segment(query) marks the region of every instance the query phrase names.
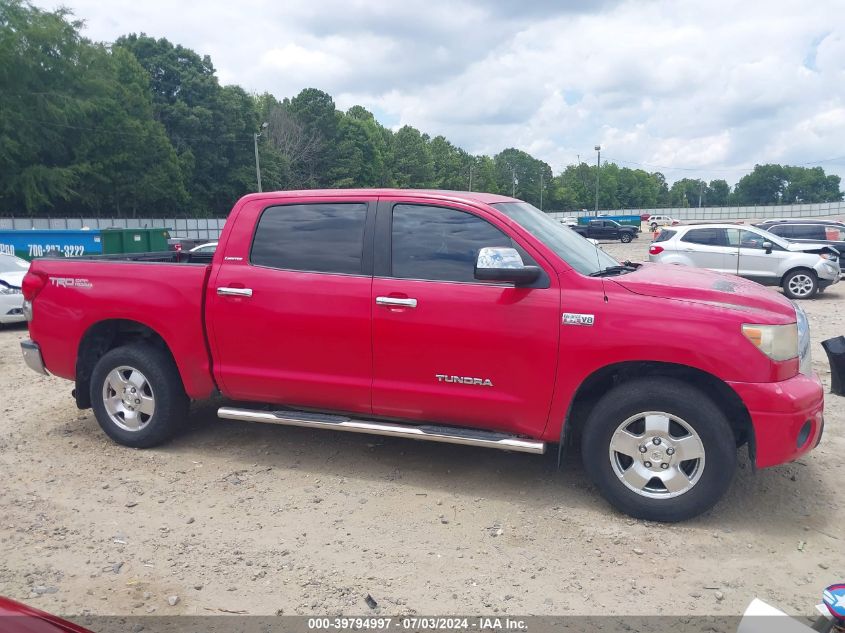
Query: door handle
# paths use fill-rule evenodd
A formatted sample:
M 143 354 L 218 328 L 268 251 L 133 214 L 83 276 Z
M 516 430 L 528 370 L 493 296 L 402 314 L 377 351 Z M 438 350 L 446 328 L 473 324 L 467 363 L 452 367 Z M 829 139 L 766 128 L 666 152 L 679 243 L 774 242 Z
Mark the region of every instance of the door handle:
M 253 293 L 252 289 L 247 288 L 219 287 L 217 287 L 217 294 L 220 296 L 228 296 L 251 297 Z
M 417 300 L 413 298 L 401 298 L 380 296 L 376 298 L 376 304 L 380 305 L 411 308 L 417 308 Z

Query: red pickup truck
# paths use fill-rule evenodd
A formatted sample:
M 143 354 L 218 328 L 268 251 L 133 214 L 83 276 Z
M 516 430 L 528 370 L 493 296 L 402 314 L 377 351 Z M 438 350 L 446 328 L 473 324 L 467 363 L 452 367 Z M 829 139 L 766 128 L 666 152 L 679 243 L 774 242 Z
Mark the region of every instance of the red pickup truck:
M 579 441 L 586 471 L 612 505 L 636 517 L 668 521 L 684 520 L 713 506 L 730 484 L 737 464 L 737 448 L 747 444 L 757 468 L 794 460 L 817 445 L 823 431 L 823 388 L 811 370 L 809 331 L 803 311 L 778 293 L 733 276 L 663 264 L 622 264 L 527 203 L 493 194 L 381 189 L 284 192 L 247 195 L 233 207 L 215 254 L 176 252 L 34 261 L 22 287 L 31 338 L 21 344 L 30 367 L 75 381 L 74 397 L 79 408 L 92 407 L 103 430 L 118 444 L 146 448 L 168 440 L 186 417 L 189 402 L 218 394 L 242 404 L 218 409 L 223 419 L 361 432 L 537 453 Z

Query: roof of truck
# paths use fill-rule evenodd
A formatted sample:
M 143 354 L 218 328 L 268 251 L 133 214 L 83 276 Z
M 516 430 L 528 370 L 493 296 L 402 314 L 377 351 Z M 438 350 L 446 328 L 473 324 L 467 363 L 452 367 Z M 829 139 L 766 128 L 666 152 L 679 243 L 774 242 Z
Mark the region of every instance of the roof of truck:
M 425 189 L 371 188 L 361 188 L 357 189 L 318 189 L 287 191 L 279 191 L 250 194 L 244 197 L 250 199 L 284 198 L 291 197 L 307 197 L 348 196 L 392 196 L 436 198 L 446 200 L 476 202 L 487 204 L 505 202 L 518 202 L 516 198 L 491 193 Z

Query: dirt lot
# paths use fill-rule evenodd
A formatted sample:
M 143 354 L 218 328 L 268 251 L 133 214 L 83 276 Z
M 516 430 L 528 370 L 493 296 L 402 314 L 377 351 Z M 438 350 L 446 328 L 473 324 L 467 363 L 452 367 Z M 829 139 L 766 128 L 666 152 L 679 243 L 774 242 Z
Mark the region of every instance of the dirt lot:
M 23 365 L 18 346 L 25 327 L 0 330 L 0 593 L 60 614 L 212 614 L 224 610 L 263 614 L 374 614 L 364 600 L 369 593 L 379 604 L 375 613 L 649 614 L 737 614 L 756 595 L 795 614 L 810 611 L 824 586 L 845 576 L 845 430 L 845 399 L 828 396 L 826 436 L 818 449 L 797 463 L 753 473 L 744 451 L 738 476 L 725 500 L 703 517 L 680 525 L 658 525 L 632 520 L 611 510 L 588 483 L 575 454 L 558 474 L 555 454 L 539 457 L 465 447 L 216 420 L 214 403 L 193 408 L 188 430 L 165 448 L 141 451 L 122 448 L 104 438 L 90 411 L 77 411 L 70 395 L 70 382 L 36 375 Z M 845 332 L 845 282 L 806 304 L 813 329 L 815 366 L 827 384 L 830 371 L 819 341 Z M 606 250 L 620 258 L 644 259 L 648 241 L 641 239 L 632 245 L 606 244 Z

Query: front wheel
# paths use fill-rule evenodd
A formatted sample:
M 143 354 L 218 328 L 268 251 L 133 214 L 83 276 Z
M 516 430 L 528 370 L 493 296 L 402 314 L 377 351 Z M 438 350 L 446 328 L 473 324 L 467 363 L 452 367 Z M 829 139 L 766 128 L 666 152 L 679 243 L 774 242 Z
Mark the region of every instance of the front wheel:
M 608 501 L 618 509 L 639 519 L 673 522 L 689 519 L 711 508 L 725 493 L 734 475 L 737 460 L 734 434 L 723 412 L 701 391 L 673 378 L 653 377 L 630 381 L 613 388 L 593 408 L 582 433 L 582 456 L 587 473 Z
M 624 243 L 628 243 L 632 241 L 632 235 L 629 233 L 623 233 L 620 237 L 621 242 Z
M 818 280 L 815 273 L 807 269 L 796 269 L 786 274 L 782 281 L 782 287 L 785 295 L 791 299 L 808 299 L 813 297 L 818 291 Z
M 650 227 L 652 231 L 656 231 L 658 227 L 658 223 L 654 222 L 650 225 Z
M 92 374 L 90 397 L 97 421 L 105 433 L 117 443 L 134 448 L 148 448 L 162 443 L 171 438 L 187 414 L 189 401 L 185 393 L 178 370 L 172 358 L 166 351 L 152 345 L 132 344 L 110 350 L 97 363 Z

